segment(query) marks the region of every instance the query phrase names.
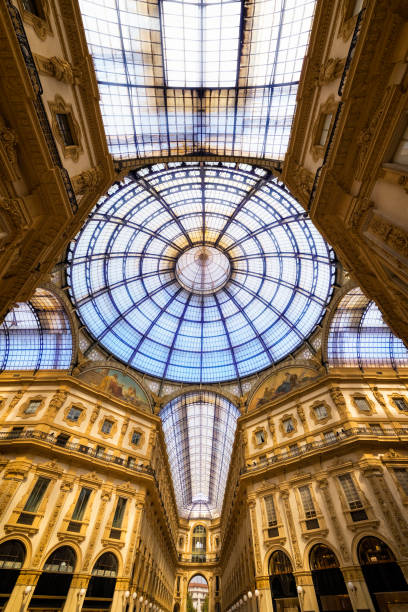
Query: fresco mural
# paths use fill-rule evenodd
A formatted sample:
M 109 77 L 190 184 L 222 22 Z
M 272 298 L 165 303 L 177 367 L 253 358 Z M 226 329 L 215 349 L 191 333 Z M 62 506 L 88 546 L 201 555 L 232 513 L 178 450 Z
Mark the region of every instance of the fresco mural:
M 113 396 L 118 399 L 128 402 L 145 410 L 149 408 L 149 403 L 146 394 L 136 381 L 126 374 L 117 369 L 105 367 L 99 367 L 87 370 L 79 374 L 78 378 L 91 385 L 95 386 L 100 390 Z
M 256 392 L 251 402 L 251 408 L 259 407 L 289 392 L 302 385 L 312 381 L 322 376 L 322 373 L 311 367 L 294 366 L 285 368 L 277 372 L 263 382 Z

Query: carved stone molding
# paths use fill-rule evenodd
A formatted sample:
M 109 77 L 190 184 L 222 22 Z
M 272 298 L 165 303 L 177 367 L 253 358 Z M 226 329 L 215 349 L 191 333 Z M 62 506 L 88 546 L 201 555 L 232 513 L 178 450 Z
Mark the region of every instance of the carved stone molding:
M 18 0 L 20 12 L 24 21 L 32 26 L 36 34 L 41 40 L 45 39 L 47 35 L 52 33 L 51 23 L 49 17 L 49 9 L 48 0 L 36 0 L 36 5 L 38 14 L 37 15 L 26 9 L 22 1 L 23 0 Z
M 78 195 L 83 195 L 87 193 L 91 193 L 97 190 L 103 178 L 102 169 L 93 167 L 91 169 L 84 171 L 79 174 L 72 177 L 71 180 L 73 187 L 75 191 Z
M 375 213 L 372 217 L 367 231 L 382 242 L 392 251 L 405 258 L 408 258 L 408 233 L 403 229 L 394 225 L 384 218 Z
M 79 73 L 66 59 L 56 56 L 49 58 L 39 55 L 35 55 L 35 58 L 39 71 L 55 78 L 58 80 L 71 85 L 77 84 L 79 81 Z
M 329 133 L 333 122 L 334 116 L 338 106 L 338 100 L 335 99 L 334 95 L 330 95 L 328 99 L 324 103 L 320 105 L 312 130 L 312 135 L 311 146 L 310 148 L 314 161 L 318 161 L 319 159 L 323 158 L 326 146 L 327 138 L 325 143 L 321 144 L 320 142 L 324 121 L 327 115 L 332 115 Z
M 325 63 L 321 66 L 319 76 L 319 84 L 322 85 L 330 82 L 340 77 L 344 69 L 345 63 L 345 58 L 332 57 L 327 59 Z

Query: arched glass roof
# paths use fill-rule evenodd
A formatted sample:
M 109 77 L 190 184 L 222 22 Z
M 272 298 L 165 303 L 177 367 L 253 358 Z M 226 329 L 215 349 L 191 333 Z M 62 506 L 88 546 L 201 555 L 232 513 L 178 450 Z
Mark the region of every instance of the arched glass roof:
M 115 185 L 100 202 L 71 246 L 69 254 L 68 282 L 73 302 L 82 321 L 96 341 L 119 359 L 140 371 L 166 379 L 185 382 L 221 382 L 249 375 L 281 360 L 302 344 L 322 317 L 331 295 L 335 271 L 334 254 L 314 227 L 304 211 L 282 186 L 262 169 L 232 164 L 190 163 L 186 165 L 178 164 L 141 169 L 121 185 Z M 198 246 L 214 253 L 215 261 L 205 255 L 204 270 L 214 265 L 218 285 L 210 292 L 199 290 L 196 280 L 181 279 L 177 267 L 186 253 L 194 254 Z M 198 284 L 207 282 L 203 276 Z
M 220 514 L 222 505 L 236 428 L 236 421 L 240 414 L 237 408 L 223 396 L 207 391 L 196 391 L 182 395 L 169 402 L 160 412 L 178 508 L 180 515 L 185 518 L 216 518 Z
M 373 301 L 371 301 L 365 296 L 360 288 L 356 287 L 347 293 L 340 302 L 336 310 L 331 323 L 328 339 L 328 358 L 330 365 L 341 367 L 408 367 L 408 351 L 401 340 L 397 338 L 383 320 L 381 313 Z
M 116 159 L 124 159 L 175 154 L 204 153 L 261 157 L 283 160 L 287 148 L 302 65 L 306 52 L 316 0 L 79 0 L 89 49 L 93 59 L 99 87 L 102 114 L 110 151 Z
M 68 369 L 71 363 L 72 355 L 72 336 L 68 318 L 62 305 L 56 296 L 47 290 L 39 288 L 28 302 L 19 304 L 8 313 L 0 327 L 0 370 L 13 370 Z

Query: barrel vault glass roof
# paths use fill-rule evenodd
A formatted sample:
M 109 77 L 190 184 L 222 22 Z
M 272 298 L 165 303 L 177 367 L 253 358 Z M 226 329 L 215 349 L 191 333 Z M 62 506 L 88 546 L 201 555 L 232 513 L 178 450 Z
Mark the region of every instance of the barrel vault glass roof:
M 190 519 L 202 517 L 215 518 L 220 514 L 223 500 L 239 411 L 229 400 L 217 394 L 206 391 L 196 391 L 177 397 L 160 411 L 179 513 L 182 517 Z
M 283 160 L 287 148 L 302 64 L 306 52 L 313 15 L 315 0 L 79 0 L 90 53 L 93 58 L 101 99 L 101 108 L 110 151 L 116 159 L 130 159 L 151 156 L 195 154 L 237 155 Z
M 250 165 L 191 162 L 185 163 L 159 164 L 133 172 L 122 184 L 115 184 L 99 202 L 69 250 L 68 285 L 78 314 L 95 341 L 88 350 L 98 343 L 124 363 L 142 372 L 164 379 L 194 383 L 220 382 L 244 377 L 278 362 L 299 347 L 314 330 L 324 313 L 331 296 L 335 273 L 334 255 L 299 205 L 279 182 L 262 169 Z

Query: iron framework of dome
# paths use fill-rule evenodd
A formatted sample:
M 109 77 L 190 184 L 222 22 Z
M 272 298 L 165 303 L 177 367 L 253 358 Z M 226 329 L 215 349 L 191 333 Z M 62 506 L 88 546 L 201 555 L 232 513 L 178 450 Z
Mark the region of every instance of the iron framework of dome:
M 304 211 L 279 182 L 262 169 L 242 164 L 192 162 L 155 165 L 135 172 L 120 185 L 114 185 L 93 211 L 69 251 L 68 283 L 72 300 L 79 316 L 95 341 L 120 360 L 139 371 L 168 380 L 195 383 L 220 382 L 244 377 L 280 361 L 300 346 L 320 321 L 331 296 L 335 273 L 335 255 L 314 227 Z

